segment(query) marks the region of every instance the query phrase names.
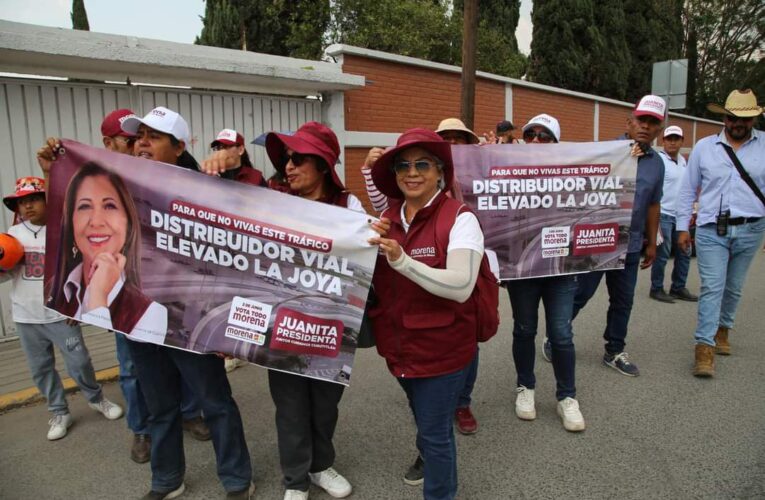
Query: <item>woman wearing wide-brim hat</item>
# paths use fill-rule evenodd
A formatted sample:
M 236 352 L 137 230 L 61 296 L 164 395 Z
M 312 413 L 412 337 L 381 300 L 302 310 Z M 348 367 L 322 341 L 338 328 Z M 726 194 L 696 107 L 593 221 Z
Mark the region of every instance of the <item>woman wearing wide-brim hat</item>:
M 269 389 L 276 408 L 276 420 L 279 454 L 286 490 L 284 500 L 307 500 L 310 483 L 314 483 L 336 498 L 346 497 L 353 491 L 350 483 L 334 469 L 335 451 L 332 440 L 338 419 L 338 405 L 344 390 L 344 385 L 269 369 Z M 340 152 L 337 136 L 327 127 L 317 122 L 307 122 L 292 135 L 273 132 L 266 137 L 266 147 L 269 158 L 276 169 L 288 181 L 290 194 L 306 199 L 335 205 L 363 212 L 363 207 L 357 197 L 347 192 L 335 169 Z
M 369 240 L 381 249 L 373 281 L 379 303 L 370 310 L 378 351 L 386 360 L 389 369 L 405 391 L 417 425 L 417 444 L 419 455 L 414 467 L 424 467 L 424 499 L 453 499 L 457 490 L 456 448 L 452 422 L 458 396 L 477 348 L 477 325 L 474 301 L 469 300 L 474 289 L 483 253 L 483 236 L 476 216 L 458 201 L 445 195 L 455 181 L 450 145 L 432 130 L 412 129 L 402 133 L 394 147 L 384 153 L 374 164 L 372 175 L 375 185 L 388 197 L 390 206 L 381 214 L 382 220 L 373 226 L 381 236 Z M 451 215 L 452 220 L 440 218 Z

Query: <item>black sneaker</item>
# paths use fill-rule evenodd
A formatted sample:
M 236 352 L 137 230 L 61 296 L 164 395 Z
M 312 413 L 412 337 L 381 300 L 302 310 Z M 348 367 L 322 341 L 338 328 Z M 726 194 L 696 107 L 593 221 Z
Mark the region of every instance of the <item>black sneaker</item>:
M 670 303 L 674 303 L 674 299 L 669 295 L 662 289 L 657 289 L 649 291 L 649 297 L 653 299 L 661 302 Z
M 542 350 L 543 358 L 548 362 L 552 362 L 552 353 L 551 344 L 548 338 L 546 336 L 543 345 L 543 352 Z
M 628 361 L 628 356 L 626 352 L 621 352 L 614 354 L 605 353 L 603 359 L 603 363 L 624 375 L 634 377 L 639 376 L 639 371 L 637 366 Z
M 670 290 L 669 295 L 679 300 L 687 301 L 692 302 L 697 302 L 699 297 L 693 294 L 686 288 L 682 288 L 675 290 Z
M 424 480 L 424 463 L 422 458 L 418 454 L 418 456 L 414 463 L 410 467 L 406 473 L 404 477 L 404 482 L 409 485 L 413 486 L 417 486 L 423 484 Z
M 167 492 L 158 492 L 153 490 L 149 492 L 149 493 L 142 497 L 142 500 L 170 500 L 176 498 L 180 496 L 184 493 L 185 489 L 185 484 L 181 483 L 179 487 L 174 490 Z

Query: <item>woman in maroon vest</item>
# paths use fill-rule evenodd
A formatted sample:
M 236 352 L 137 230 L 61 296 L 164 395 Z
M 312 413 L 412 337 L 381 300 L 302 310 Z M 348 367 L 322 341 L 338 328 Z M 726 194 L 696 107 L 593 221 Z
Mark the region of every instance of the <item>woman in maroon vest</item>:
M 477 350 L 477 329 L 475 303 L 470 299 L 476 282 L 483 253 L 483 236 L 477 218 L 458 201 L 446 196 L 454 177 L 450 145 L 432 130 L 412 129 L 401 135 L 395 147 L 385 152 L 374 164 L 372 174 L 374 183 L 389 199 L 389 208 L 381 214 L 381 221 L 373 226 L 382 235 L 369 241 L 378 244 L 381 250 L 373 280 L 379 303 L 369 311 L 379 352 L 386 360 L 389 369 L 405 391 L 417 425 L 418 462 L 424 461 L 424 499 L 454 499 L 457 489 L 456 449 L 452 421 L 469 366 Z M 446 221 L 438 214 L 451 204 L 459 204 L 456 218 Z M 449 228 L 447 238 L 441 237 L 444 225 Z
M 344 390 L 343 385 L 269 369 L 269 387 L 276 409 L 276 420 L 279 454 L 286 490 L 284 500 L 306 500 L 311 482 L 322 488 L 335 498 L 342 498 L 350 495 L 352 488 L 349 482 L 332 468 L 336 456 L 332 440 L 338 417 L 338 405 Z M 289 193 L 307 199 L 344 207 L 361 212 L 365 211 L 359 199 L 346 191 L 334 168 L 340 153 L 339 143 L 334 133 L 328 127 L 316 122 L 307 122 L 293 135 L 271 132 L 266 139 L 266 147 L 269 158 L 277 170 L 289 184 Z

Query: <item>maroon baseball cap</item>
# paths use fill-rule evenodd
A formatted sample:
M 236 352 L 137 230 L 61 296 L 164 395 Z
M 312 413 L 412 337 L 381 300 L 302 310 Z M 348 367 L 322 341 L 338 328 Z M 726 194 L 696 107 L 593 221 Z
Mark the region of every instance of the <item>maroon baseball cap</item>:
M 340 154 L 340 148 L 338 140 L 334 132 L 323 124 L 312 121 L 304 124 L 292 135 L 283 134 L 275 132 L 269 133 L 266 138 L 266 148 L 269 158 L 274 166 L 280 173 L 284 174 L 286 166 L 285 157 L 285 152 L 288 148 L 297 153 L 317 156 L 323 159 L 329 167 L 334 184 L 344 191 L 345 187 L 334 169 Z
M 122 108 L 114 111 L 108 114 L 103 120 L 101 126 L 101 130 L 102 136 L 107 137 L 123 136 L 128 137 L 133 137 L 136 135 L 125 131 L 122 129 L 121 125 L 127 118 L 136 117 L 135 113 L 131 110 Z
M 450 144 L 433 131 L 421 128 L 415 128 L 406 131 L 399 137 L 395 146 L 385 151 L 372 167 L 372 178 L 375 185 L 382 193 L 391 198 L 401 199 L 405 198 L 397 183 L 396 176 L 391 167 L 396 156 L 404 150 L 414 147 L 419 147 L 428 151 L 443 162 L 443 171 L 446 191 L 452 187 L 454 171 Z
M 215 139 L 210 145 L 210 147 L 214 147 L 218 144 L 222 144 L 228 146 L 240 145 L 244 145 L 244 137 L 235 130 L 231 129 L 222 129 L 218 134 Z

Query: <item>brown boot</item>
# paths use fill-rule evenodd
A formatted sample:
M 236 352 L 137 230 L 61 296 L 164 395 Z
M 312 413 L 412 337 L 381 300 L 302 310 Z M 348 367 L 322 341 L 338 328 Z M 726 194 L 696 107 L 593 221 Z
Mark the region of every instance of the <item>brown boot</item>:
M 695 364 L 693 372 L 693 375 L 697 377 L 712 377 L 714 374 L 714 347 L 704 344 L 696 344 L 695 349 Z
M 715 352 L 720 355 L 730 355 L 730 346 L 728 338 L 729 330 L 728 328 L 720 326 L 717 331 L 714 339 L 716 343 Z

